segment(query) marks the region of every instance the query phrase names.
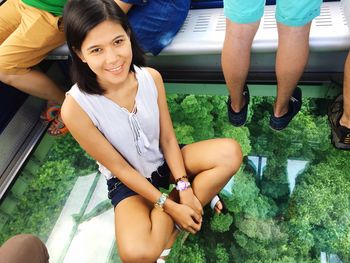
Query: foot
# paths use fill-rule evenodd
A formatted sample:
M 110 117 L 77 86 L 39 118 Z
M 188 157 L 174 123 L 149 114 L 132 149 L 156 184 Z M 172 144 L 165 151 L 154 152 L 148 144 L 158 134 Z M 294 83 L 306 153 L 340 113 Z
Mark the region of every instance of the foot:
M 40 118 L 41 119 L 48 122 L 52 121 L 59 115 L 61 107 L 62 106 L 53 101 L 48 101 L 46 109 L 41 113 Z
M 224 206 L 221 200 L 218 195 L 215 195 L 213 199 L 211 200 L 210 205 L 210 206 L 215 213 L 219 214 L 224 211 Z
M 350 128 L 341 125 L 339 122 L 343 114 L 343 96 L 342 94 L 338 96 L 330 106 L 328 110 L 328 118 L 331 128 L 331 141 L 335 148 L 343 150 L 350 150 Z
M 288 110 L 288 112 L 284 115 L 280 117 L 275 117 L 273 113 L 270 118 L 270 127 L 274 130 L 278 131 L 282 130 L 287 127 L 289 123 L 300 110 L 301 109 L 302 101 L 302 92 L 300 88 L 296 87 L 289 101 Z
M 171 249 L 171 248 L 167 249 L 164 249 L 160 256 L 157 260 L 156 263 L 165 263 L 166 261 L 166 259 L 170 253 Z
M 168 241 L 166 245 L 166 247 L 162 252 L 158 259 L 157 259 L 156 263 L 164 263 L 169 255 L 171 251 L 171 249 L 176 240 L 177 237 L 181 230 L 180 230 L 177 228 L 175 228 Z
M 243 96 L 245 99 L 245 104 L 242 109 L 238 112 L 233 111 L 232 107 L 231 106 L 231 99 L 229 95 L 227 102 L 228 117 L 230 122 L 233 126 L 238 127 L 244 125 L 247 119 L 248 107 L 248 106 L 250 99 L 249 89 L 248 88 L 246 84 L 243 91 Z
M 60 114 L 56 116 L 56 117 L 51 124 L 47 132 L 49 135 L 54 136 L 56 137 L 65 135 L 68 133 L 68 129 L 63 122 L 63 121 L 61 118 Z

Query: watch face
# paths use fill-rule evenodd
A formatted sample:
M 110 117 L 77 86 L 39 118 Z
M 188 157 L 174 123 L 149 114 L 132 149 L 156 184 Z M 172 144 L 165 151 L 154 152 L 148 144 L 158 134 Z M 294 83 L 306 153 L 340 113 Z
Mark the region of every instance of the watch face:
M 160 203 L 163 205 L 166 200 L 166 197 L 162 195 L 160 198 Z
M 182 181 L 179 181 L 178 184 L 179 189 L 182 190 L 184 189 L 185 185 L 186 184 Z
M 188 188 L 188 184 L 190 183 L 183 181 L 179 181 L 177 184 L 177 189 L 180 191 L 186 190 Z

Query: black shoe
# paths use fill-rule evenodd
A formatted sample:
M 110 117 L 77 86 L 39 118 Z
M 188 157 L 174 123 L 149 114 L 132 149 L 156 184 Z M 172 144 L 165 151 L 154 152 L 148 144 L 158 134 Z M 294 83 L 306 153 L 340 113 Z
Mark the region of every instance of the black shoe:
M 343 96 L 341 93 L 334 101 L 330 106 L 328 110 L 328 118 L 331 128 L 331 141 L 335 148 L 343 150 L 350 150 L 350 129 L 346 127 L 340 125 L 339 121 L 343 113 Z
M 238 112 L 237 113 L 232 110 L 231 105 L 231 99 L 229 95 L 227 102 L 228 118 L 231 124 L 234 126 L 238 127 L 244 125 L 247 119 L 248 107 L 248 106 L 250 99 L 249 89 L 248 88 L 246 84 L 243 91 L 243 95 L 245 98 L 245 102 L 246 102 L 242 109 Z
M 279 131 L 282 130 L 287 127 L 289 123 L 298 112 L 300 111 L 302 103 L 302 92 L 300 88 L 296 87 L 289 101 L 288 112 L 284 115 L 280 117 L 275 117 L 273 113 L 272 114 L 270 118 L 270 127 L 275 130 Z

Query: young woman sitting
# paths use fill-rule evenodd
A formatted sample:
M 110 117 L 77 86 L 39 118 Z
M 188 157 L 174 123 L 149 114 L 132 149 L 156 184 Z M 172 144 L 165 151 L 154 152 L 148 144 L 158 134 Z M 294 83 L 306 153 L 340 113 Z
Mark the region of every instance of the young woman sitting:
M 71 133 L 82 147 L 98 162 L 101 173 L 106 177 L 110 199 L 115 208 L 115 232 L 119 254 L 123 262 L 155 262 L 160 256 L 163 250 L 171 248 L 179 228 L 194 234 L 201 229 L 203 207 L 213 199 L 240 167 L 242 160 L 240 145 L 232 139 L 216 139 L 198 142 L 180 148 L 175 135 L 167 105 L 164 87 L 161 76 L 156 70 L 145 67 L 143 55 L 136 43 L 126 17 L 113 0 L 74 0 L 67 3 L 64 15 L 65 32 L 68 46 L 72 55 L 74 79 L 77 83 L 68 92 L 62 107 L 62 117 Z M 171 182 L 177 184 L 169 196 L 159 191 L 159 187 L 167 188 Z M 219 200 L 215 209 L 219 210 L 223 207 Z

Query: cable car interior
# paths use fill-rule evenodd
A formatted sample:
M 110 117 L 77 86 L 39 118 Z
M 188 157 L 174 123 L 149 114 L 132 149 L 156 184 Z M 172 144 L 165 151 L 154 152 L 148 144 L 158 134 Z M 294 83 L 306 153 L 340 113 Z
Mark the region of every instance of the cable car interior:
M 227 214 L 218 216 L 205 209 L 206 222 L 199 234 L 188 238 L 176 247 L 169 258 L 170 262 L 350 262 L 350 152 L 335 149 L 331 143 L 327 112 L 334 97 L 342 92 L 344 66 L 350 47 L 350 1 L 323 1 L 320 14 L 312 23 L 310 34 L 310 53 L 308 63 L 298 85 L 303 91 L 303 109 L 284 132 L 276 132 L 269 129 L 267 116 L 276 93 L 275 59 L 278 40 L 275 12 L 275 1 L 267 1 L 264 14 L 252 45 L 250 69 L 246 80 L 252 97 L 247 126 L 236 128 L 228 124 L 226 108 L 227 90 L 221 66 L 221 51 L 225 35 L 225 17 L 223 13 L 223 2 L 219 0 L 193 0 L 187 19 L 171 43 L 157 56 L 147 55 L 147 64 L 160 72 L 164 80 L 174 127 L 180 143 L 187 143 L 208 138 L 228 136 L 234 138 L 241 144 L 245 158 L 240 171 L 220 193 L 229 208 Z M 120 262 L 115 245 L 113 209 L 108 199 L 105 179 L 97 171 L 95 162 L 81 149 L 70 135 L 58 138 L 50 137 L 46 132 L 49 125 L 39 118 L 46 105 L 46 101 L 30 96 L 0 82 L 0 244 L 10 237 L 19 233 L 31 233 L 42 239 L 48 248 L 51 262 Z M 38 67 L 63 86 L 70 87 L 70 57 L 68 47 L 64 45 L 52 51 Z

